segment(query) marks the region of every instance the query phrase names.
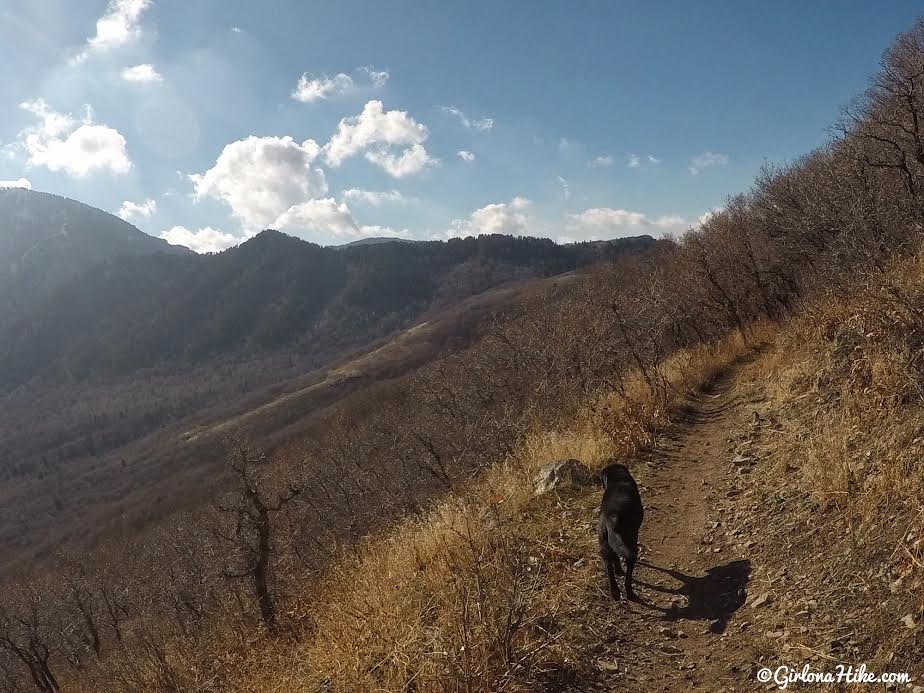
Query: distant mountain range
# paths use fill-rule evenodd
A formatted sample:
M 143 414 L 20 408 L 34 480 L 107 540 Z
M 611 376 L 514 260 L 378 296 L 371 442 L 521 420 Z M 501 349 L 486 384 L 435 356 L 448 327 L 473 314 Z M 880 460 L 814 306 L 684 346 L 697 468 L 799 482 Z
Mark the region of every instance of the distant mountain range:
M 98 373 L 126 375 L 143 368 L 179 363 L 187 365 L 222 356 L 246 357 L 286 349 L 319 364 L 406 326 L 428 309 L 445 306 L 512 280 L 554 275 L 656 243 L 648 236 L 603 243 L 560 246 L 548 240 L 497 235 L 437 242 L 384 242 L 391 239 L 368 239 L 336 248 L 326 248 L 273 231 L 265 231 L 234 249 L 204 257 L 150 236 L 112 215 L 64 198 L 26 190 L 0 190 L 0 295 L 6 297 L 0 311 L 0 392 L 40 376 L 80 378 Z

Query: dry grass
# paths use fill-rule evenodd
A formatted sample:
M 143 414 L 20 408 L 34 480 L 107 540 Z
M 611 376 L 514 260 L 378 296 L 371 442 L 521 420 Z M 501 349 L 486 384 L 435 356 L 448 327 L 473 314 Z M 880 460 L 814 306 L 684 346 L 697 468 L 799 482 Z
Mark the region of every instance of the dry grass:
M 750 348 L 737 336 L 719 345 L 676 354 L 659 369 L 668 386 L 668 401 L 653 397 L 641 377 L 632 382 L 626 398 L 611 393 L 592 403 L 569 425 L 553 431 L 532 431 L 510 458 L 498 462 L 475 481 L 438 502 L 423 518 L 408 520 L 387 536 L 368 540 L 357 549 L 343 554 L 298 609 L 306 635 L 290 648 L 258 648 L 245 663 L 232 689 L 254 691 L 327 690 L 351 691 L 525 691 L 566 676 L 571 655 L 568 633 L 560 630 L 561 616 L 585 590 L 593 571 L 573 569 L 583 564 L 587 554 L 558 540 L 562 520 L 554 493 L 535 498 L 532 480 L 538 468 L 554 460 L 575 457 L 594 467 L 610 456 L 629 460 L 648 442 L 653 429 L 667 421 L 671 408 Z M 760 328 L 752 340 L 770 329 Z
M 855 657 L 883 670 L 897 662 L 919 663 L 924 652 L 919 642 L 924 614 L 924 311 L 924 258 L 899 262 L 848 299 L 838 298 L 818 301 L 782 333 L 773 352 L 762 360 L 754 385 L 768 400 L 761 405 L 765 416 L 755 456 L 766 461 L 766 522 L 776 525 L 777 545 L 768 549 L 767 561 L 778 563 L 780 555 L 798 555 L 802 582 L 793 597 L 793 605 L 807 595 L 825 595 L 816 609 L 827 613 L 804 638 L 816 637 L 818 649 L 828 651 L 832 631 L 858 633 Z M 792 625 L 793 630 L 804 624 L 804 618 Z

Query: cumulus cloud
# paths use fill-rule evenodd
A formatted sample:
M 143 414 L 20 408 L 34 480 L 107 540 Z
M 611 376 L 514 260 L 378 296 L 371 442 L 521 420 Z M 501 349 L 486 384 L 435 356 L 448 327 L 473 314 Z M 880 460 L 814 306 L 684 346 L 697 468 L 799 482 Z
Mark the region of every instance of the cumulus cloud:
M 394 177 L 401 177 L 419 172 L 428 166 L 435 164 L 436 160 L 430 157 L 423 144 L 429 137 L 429 131 L 426 126 L 417 122 L 405 112 L 396 110 L 386 111 L 381 101 L 373 100 L 366 103 L 361 114 L 340 120 L 337 131 L 324 148 L 325 159 L 332 167 L 340 166 L 344 160 L 362 152 L 367 160 L 379 166 Z M 395 149 L 399 149 L 400 153 L 395 153 Z
M 435 160 L 431 158 L 422 144 L 415 144 L 399 154 L 395 154 L 386 149 L 377 149 L 366 152 L 365 156 L 368 161 L 379 166 L 392 176 L 398 178 L 418 173 L 428 166 L 435 164 Z
M 173 245 L 182 245 L 198 253 L 219 252 L 240 243 L 241 239 L 237 238 L 231 234 L 209 227 L 200 228 L 194 231 L 182 226 L 175 226 L 159 235 L 163 239 Z
M 305 228 L 324 231 L 337 235 L 358 233 L 358 226 L 353 218 L 347 205 L 332 198 L 309 200 L 291 207 L 278 218 L 275 225 L 280 229 L 293 228 Z
M 25 178 L 20 178 L 16 180 L 0 180 L 0 188 L 22 188 L 32 190 L 32 182 Z
M 226 145 L 213 167 L 204 173 L 190 175 L 189 179 L 193 182 L 197 199 L 209 197 L 225 202 L 231 208 L 232 214 L 251 230 L 268 227 L 290 208 L 307 200 L 326 194 L 327 186 L 323 171 L 311 165 L 321 151 L 314 139 L 298 143 L 291 137 L 251 137 Z
M 372 87 L 376 88 L 380 88 L 384 86 L 390 77 L 388 70 L 377 70 L 372 66 L 363 66 L 357 69 L 366 75 Z
M 601 154 L 588 162 L 588 166 L 595 168 L 612 167 L 615 162 L 614 158 L 608 154 Z
M 593 240 L 645 233 L 668 233 L 681 231 L 690 225 L 685 218 L 677 215 L 666 215 L 653 218 L 641 212 L 624 209 L 602 208 L 590 208 L 578 214 L 571 215 L 572 224 L 568 227 L 570 232 L 577 232 L 574 236 L 579 236 L 585 240 Z
M 290 95 L 292 99 L 305 103 L 329 99 L 352 92 L 357 86 L 352 77 L 345 73 L 339 73 L 331 77 L 326 75 L 314 76 L 306 72 L 302 74 Z M 389 73 L 384 70 L 377 70 L 371 66 L 357 67 L 357 71 L 363 73 L 372 88 L 382 88 L 390 77 Z
M 476 157 L 474 153 L 466 150 L 461 150 L 456 153 L 459 158 L 464 161 L 470 163 L 474 161 Z
M 323 99 L 327 99 L 344 94 L 353 89 L 354 85 L 353 79 L 345 73 L 340 73 L 332 77 L 322 76 L 315 78 L 303 72 L 291 94 L 291 98 L 302 103 L 309 103 Z
M 647 159 L 650 164 L 655 165 L 662 163 L 662 159 L 656 157 L 650 154 L 648 156 L 647 154 Z
M 517 196 L 508 203 L 493 203 L 474 211 L 468 219 L 456 219 L 451 222 L 451 227 L 443 235 L 450 238 L 457 237 L 475 236 L 485 234 L 496 234 L 523 235 L 527 231 L 529 220 L 526 211 L 532 203 L 529 199 Z
M 150 64 L 141 64 L 130 67 L 124 68 L 121 73 L 122 79 L 129 82 L 147 84 L 163 82 L 163 76 Z
M 352 201 L 365 203 L 374 206 L 379 206 L 385 203 L 406 204 L 409 200 L 399 190 L 381 191 L 375 191 L 356 188 L 351 188 L 343 191 L 341 194 L 344 199 Z
M 348 206 L 343 202 L 339 202 L 332 198 L 322 199 L 313 199 L 291 207 L 277 219 L 275 227 L 282 230 L 303 230 L 326 233 L 336 236 L 352 236 L 356 237 L 369 236 L 410 237 L 407 229 L 399 231 L 383 226 L 360 225 L 354 218 Z
M 729 156 L 726 154 L 707 151 L 691 159 L 689 166 L 689 170 L 692 175 L 697 175 L 707 168 L 717 166 L 724 166 L 728 164 L 730 160 Z
M 157 205 L 155 200 L 149 198 L 140 203 L 128 201 L 123 201 L 117 215 L 124 220 L 129 221 L 133 218 L 149 218 L 156 213 Z
M 490 117 L 470 118 L 461 110 L 452 106 L 438 106 L 437 108 L 445 114 L 455 117 L 459 121 L 461 125 L 467 129 L 471 129 L 482 132 L 490 131 L 494 126 L 494 119 Z
M 43 99 L 20 103 L 20 108 L 33 114 L 39 122 L 19 132 L 18 146 L 26 152 L 28 166 L 43 166 L 54 172 L 62 171 L 75 178 L 82 178 L 93 172 L 107 170 L 115 174 L 125 174 L 133 167 L 126 151 L 126 140 L 117 130 L 94 122 L 92 109 L 86 105 L 82 119 L 78 121 L 69 114 L 65 115 L 51 110 Z
M 88 38 L 84 49 L 69 60 L 72 65 L 84 62 L 92 52 L 106 50 L 130 43 L 142 36 L 141 16 L 144 11 L 151 6 L 153 0 L 110 0 L 105 12 L 96 23 L 96 34 Z

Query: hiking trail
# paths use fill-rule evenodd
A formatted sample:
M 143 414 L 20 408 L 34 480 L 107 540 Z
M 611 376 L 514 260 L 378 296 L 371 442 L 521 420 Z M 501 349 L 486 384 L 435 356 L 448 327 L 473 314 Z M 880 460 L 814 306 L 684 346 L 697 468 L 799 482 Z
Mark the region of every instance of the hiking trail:
M 646 514 L 640 535 L 641 553 L 635 576 L 635 589 L 642 602 L 611 601 L 602 572 L 588 598 L 591 602 L 583 619 L 585 650 L 597 673 L 570 690 L 605 691 L 707 691 L 711 693 L 766 689 L 755 677 L 759 666 L 747 645 L 748 611 L 755 599 L 749 586 L 752 570 L 748 549 L 754 544 L 740 521 L 749 511 L 743 506 L 742 487 L 750 470 L 736 466 L 729 445 L 748 414 L 735 380 L 756 356 L 756 352 L 723 371 L 688 403 L 682 414 L 631 467 L 640 487 Z M 583 501 L 583 510 L 597 512 Z M 598 492 L 591 497 L 599 503 Z

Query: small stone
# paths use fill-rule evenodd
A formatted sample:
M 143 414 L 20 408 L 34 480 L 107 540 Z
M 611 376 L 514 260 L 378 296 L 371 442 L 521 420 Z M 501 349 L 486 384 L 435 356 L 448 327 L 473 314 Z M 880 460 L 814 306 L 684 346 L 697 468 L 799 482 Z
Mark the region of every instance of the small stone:
M 753 608 L 757 608 L 771 601 L 772 601 L 772 596 L 769 592 L 765 592 L 757 597 L 751 602 L 750 606 Z
M 907 614 L 902 618 L 902 622 L 905 626 L 905 627 L 910 629 L 914 628 L 916 624 L 914 618 L 911 614 Z

